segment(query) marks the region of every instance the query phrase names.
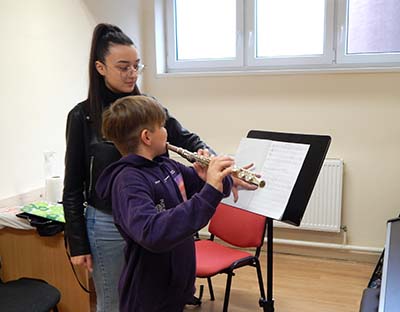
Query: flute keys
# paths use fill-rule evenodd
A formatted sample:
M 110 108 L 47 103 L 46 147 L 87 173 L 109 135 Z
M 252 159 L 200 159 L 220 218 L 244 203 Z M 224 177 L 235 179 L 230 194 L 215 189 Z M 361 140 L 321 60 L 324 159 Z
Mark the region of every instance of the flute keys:
M 206 168 L 209 164 L 211 158 L 191 152 L 182 148 L 177 147 L 168 143 L 166 145 L 168 150 L 175 152 L 186 159 L 192 162 L 197 162 Z M 256 185 L 260 187 L 265 187 L 265 181 L 257 178 L 256 174 L 243 168 L 241 168 L 234 166 L 232 169 L 232 175 L 237 177 L 237 178 L 249 183 Z

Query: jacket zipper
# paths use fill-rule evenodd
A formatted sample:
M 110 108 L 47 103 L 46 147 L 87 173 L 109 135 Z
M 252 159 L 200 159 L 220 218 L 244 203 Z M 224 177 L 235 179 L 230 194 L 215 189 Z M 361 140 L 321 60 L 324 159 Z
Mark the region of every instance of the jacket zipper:
M 89 192 L 88 196 L 90 196 L 92 192 L 92 188 L 93 176 L 93 168 L 94 160 L 94 156 L 91 156 L 90 159 L 90 168 L 89 185 Z

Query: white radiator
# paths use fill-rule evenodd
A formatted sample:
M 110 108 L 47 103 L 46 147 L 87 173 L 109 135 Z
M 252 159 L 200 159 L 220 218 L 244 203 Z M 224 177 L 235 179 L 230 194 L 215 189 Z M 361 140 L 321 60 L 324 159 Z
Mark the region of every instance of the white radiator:
M 343 173 L 343 161 L 339 159 L 326 159 L 323 165 L 304 215 L 301 223 L 299 227 L 292 226 L 275 220 L 274 225 L 280 227 L 295 228 L 300 229 L 321 231 L 334 232 L 340 232 L 341 222 L 342 195 Z

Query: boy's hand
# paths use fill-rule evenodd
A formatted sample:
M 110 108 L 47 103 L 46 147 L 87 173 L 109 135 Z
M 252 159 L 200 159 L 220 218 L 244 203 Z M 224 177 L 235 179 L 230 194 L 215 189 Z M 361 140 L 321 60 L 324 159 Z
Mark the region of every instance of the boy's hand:
M 239 195 L 238 193 L 239 189 L 240 188 L 248 190 L 255 190 L 259 188 L 257 186 L 246 182 L 233 176 L 232 175 L 233 182 L 232 193 L 234 198 L 234 202 L 237 202 Z M 247 170 L 252 168 L 254 164 L 252 163 L 243 167 L 243 169 L 247 169 Z
M 197 173 L 200 178 L 204 181 L 206 181 L 207 173 L 207 167 L 203 166 L 200 164 L 196 162 L 193 165 L 193 166 Z M 197 154 L 207 157 L 210 157 L 210 154 L 208 150 L 206 149 L 199 149 L 197 152 Z
M 224 177 L 231 174 L 234 164 L 234 158 L 227 156 L 216 156 L 211 158 L 208 168 L 207 173 L 206 182 L 221 192 L 223 192 L 223 186 L 222 181 Z

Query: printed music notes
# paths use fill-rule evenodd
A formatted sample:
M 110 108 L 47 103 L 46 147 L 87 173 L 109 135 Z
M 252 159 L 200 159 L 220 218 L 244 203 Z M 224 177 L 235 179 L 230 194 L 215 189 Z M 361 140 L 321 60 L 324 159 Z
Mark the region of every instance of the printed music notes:
M 266 187 L 253 191 L 240 191 L 238 202 L 234 203 L 232 194 L 229 198 L 224 200 L 224 203 L 240 208 L 255 212 L 277 220 L 280 220 L 284 212 L 294 186 L 310 146 L 309 144 L 291 143 L 260 139 L 243 138 L 235 155 L 235 161 L 237 166 L 244 166 L 250 163 L 256 164 L 254 170 L 259 173 L 266 182 Z

